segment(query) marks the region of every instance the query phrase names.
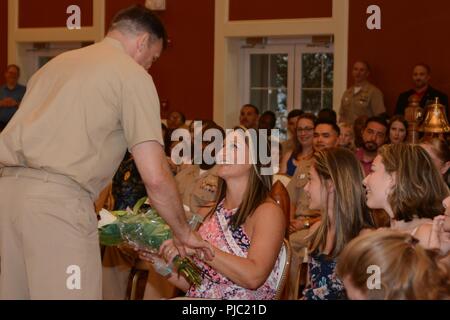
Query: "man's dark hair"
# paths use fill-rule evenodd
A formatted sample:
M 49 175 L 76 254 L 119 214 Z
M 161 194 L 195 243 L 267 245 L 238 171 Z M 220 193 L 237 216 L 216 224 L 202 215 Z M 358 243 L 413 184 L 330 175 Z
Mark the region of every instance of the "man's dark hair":
M 321 119 L 319 117 L 315 123 L 315 128 L 319 125 L 326 124 L 331 126 L 332 128 L 337 134 L 339 137 L 341 132 L 339 127 L 336 123 L 336 122 L 329 119 L 324 119 L 326 118 Z
M 250 104 L 246 104 L 242 106 L 241 110 L 245 107 L 249 107 L 254 109 L 257 115 L 261 114 L 260 113 L 259 109 L 254 105 Z
M 150 10 L 141 5 L 134 5 L 125 9 L 124 9 L 117 13 L 112 22 L 109 31 L 117 29 L 123 31 L 133 34 L 140 32 L 146 32 L 151 35 L 152 41 L 162 39 L 164 48 L 167 48 L 167 34 L 164 26 L 160 19 Z
M 326 119 L 335 122 L 337 122 L 337 116 L 336 112 L 332 109 L 328 108 L 323 108 L 325 109 L 320 110 L 318 114 L 318 119 Z
M 270 123 L 271 130 L 272 129 L 274 129 L 276 125 L 276 117 L 275 113 L 269 110 L 270 111 L 266 111 L 262 114 L 261 118 L 265 116 L 269 116 L 271 118 Z
M 183 123 L 184 125 L 186 121 L 186 117 L 185 114 L 181 113 L 183 112 L 178 111 L 174 111 L 170 113 L 178 113 L 180 116 L 181 120 Z
M 8 70 L 13 67 L 14 68 L 16 68 L 17 72 L 20 74 L 21 69 L 20 68 L 18 65 L 14 64 L 11 64 L 7 66 L 6 70 Z
M 304 114 L 304 111 L 303 111 L 299 109 L 295 109 L 291 111 L 290 111 L 287 118 L 289 120 L 293 118 L 298 117 Z
M 431 74 L 431 68 L 428 64 L 421 62 L 416 64 L 415 64 L 413 68 L 413 69 L 417 67 L 418 66 L 422 67 L 426 69 L 428 74 Z
M 368 127 L 367 126 L 372 122 L 375 122 L 384 126 L 386 129 L 387 130 L 389 126 L 388 123 L 384 117 L 378 116 L 375 116 L 368 118 L 366 122 L 365 123 L 364 129 Z
M 364 64 L 369 72 L 371 72 L 371 67 L 369 63 L 367 62 L 369 61 L 361 60 L 357 60 L 353 65 L 357 64 L 355 63 L 360 63 Z

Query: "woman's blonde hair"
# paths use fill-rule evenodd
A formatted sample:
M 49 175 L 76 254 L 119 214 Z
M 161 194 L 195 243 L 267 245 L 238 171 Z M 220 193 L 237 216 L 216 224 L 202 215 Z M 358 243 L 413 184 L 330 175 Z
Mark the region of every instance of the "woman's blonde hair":
M 403 300 L 428 299 L 450 299 L 450 275 L 448 267 L 439 261 L 443 258 L 438 251 L 426 250 L 419 245 L 417 240 L 409 234 L 393 230 L 386 229 L 371 232 L 353 239 L 346 247 L 338 258 L 337 273 L 341 279 L 347 278 L 351 284 L 365 294 L 368 299 L 399 299 Z M 376 275 L 373 270 L 379 273 L 379 287 L 369 277 L 375 280 Z M 375 285 L 369 290 L 369 284 Z
M 325 191 L 327 179 L 332 181 L 335 192 L 334 206 L 335 228 L 335 240 L 332 252 L 329 254 L 333 257 L 337 257 L 347 243 L 359 234 L 362 229 L 373 227 L 373 222 L 366 204 L 365 191 L 363 184 L 364 175 L 360 163 L 352 152 L 343 148 L 332 148 L 314 153 L 314 166 L 320 178 L 322 187 Z M 323 250 L 325 245 L 330 225 L 327 206 L 322 212 L 322 217 L 320 225 L 316 232 L 311 235 L 311 239 L 310 252 Z
M 447 141 L 444 139 L 436 137 L 424 137 L 420 142 L 420 144 L 431 146 L 430 147 L 435 156 L 441 161 L 443 165 L 448 162 L 450 161 L 450 147 Z M 445 181 L 447 180 L 448 176 L 448 170 L 447 172 L 443 174 L 444 180 Z
M 385 145 L 378 150 L 387 173 L 395 175 L 395 184 L 388 196 L 388 200 L 396 220 L 412 221 L 414 217 L 421 218 L 433 218 L 443 212 L 442 200 L 448 196 L 449 191 L 441 175 L 436 168 L 432 160 L 424 148 L 418 145 L 400 144 L 395 145 Z
M 253 156 L 254 163 L 251 168 L 247 187 L 244 195 L 243 200 L 238 209 L 231 219 L 231 227 L 235 229 L 245 223 L 246 219 L 253 213 L 260 204 L 267 200 L 272 186 L 272 180 L 273 176 L 268 174 L 262 174 L 261 169 L 270 165 L 271 164 L 263 165 L 261 162 L 259 148 L 260 144 L 259 140 L 260 138 L 258 134 L 252 135 L 246 128 L 240 127 L 236 127 L 234 130 L 245 134 L 245 142 L 249 149 L 250 156 Z M 219 205 L 226 195 L 226 181 L 219 177 L 217 197 L 216 203 L 208 215 L 208 216 L 214 213 Z M 270 144 L 267 142 L 267 150 L 269 155 L 271 155 Z

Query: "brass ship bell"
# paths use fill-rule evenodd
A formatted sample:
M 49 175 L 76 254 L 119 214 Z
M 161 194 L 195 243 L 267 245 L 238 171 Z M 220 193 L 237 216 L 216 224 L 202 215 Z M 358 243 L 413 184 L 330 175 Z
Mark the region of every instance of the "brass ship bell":
M 435 102 L 427 106 L 426 111 L 425 118 L 419 129 L 420 132 L 435 134 L 439 134 L 446 133 L 450 132 L 450 127 L 446 116 L 445 109 L 443 105 L 439 103 L 439 98 L 435 98 Z

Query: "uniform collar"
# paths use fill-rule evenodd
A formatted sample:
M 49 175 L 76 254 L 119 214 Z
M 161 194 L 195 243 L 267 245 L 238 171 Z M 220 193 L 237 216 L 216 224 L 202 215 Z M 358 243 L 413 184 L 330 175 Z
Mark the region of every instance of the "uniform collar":
M 125 49 L 121 42 L 117 40 L 110 37 L 105 37 L 103 41 L 102 42 L 106 43 L 116 48 L 121 50 L 121 51 L 125 52 Z
M 357 86 L 355 83 L 353 86 L 354 87 L 360 87 L 362 90 L 367 88 L 369 86 L 369 82 L 367 80 L 365 81 L 361 84 Z

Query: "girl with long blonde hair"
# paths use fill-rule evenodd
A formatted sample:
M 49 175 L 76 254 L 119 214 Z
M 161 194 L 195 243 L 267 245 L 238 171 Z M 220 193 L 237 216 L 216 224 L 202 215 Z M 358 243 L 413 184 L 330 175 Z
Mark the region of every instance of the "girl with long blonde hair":
M 310 195 L 310 209 L 321 210 L 321 221 L 311 227 L 310 243 L 309 284 L 304 293 L 304 299 L 345 299 L 345 291 L 341 280 L 337 278 L 335 273 L 336 259 L 347 243 L 360 234 L 362 230 L 373 227 L 373 223 L 368 209 L 365 204 L 364 189 L 362 182 L 364 175 L 360 163 L 351 151 L 341 148 L 329 148 L 314 154 L 314 163 L 311 168 L 309 181 L 305 187 L 305 191 Z

